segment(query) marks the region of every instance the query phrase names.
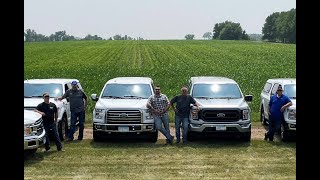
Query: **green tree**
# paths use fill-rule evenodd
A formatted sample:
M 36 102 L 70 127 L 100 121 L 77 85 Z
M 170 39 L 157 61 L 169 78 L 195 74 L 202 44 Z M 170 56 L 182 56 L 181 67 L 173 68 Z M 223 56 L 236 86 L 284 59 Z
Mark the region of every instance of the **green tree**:
M 211 39 L 212 39 L 212 32 L 206 32 L 203 34 L 203 38 L 208 40 Z
M 194 34 L 186 34 L 185 37 L 186 40 L 193 40 L 195 36 Z
M 221 23 L 216 23 L 213 30 L 213 39 L 230 40 L 242 40 L 240 39 L 248 40 L 249 38 L 245 31 L 242 31 L 242 27 L 241 27 L 240 23 L 235 23 L 230 21 L 226 21 Z
M 262 29 L 262 35 L 263 33 L 262 40 L 266 40 L 275 42 L 277 38 L 278 34 L 277 33 L 276 25 L 276 21 L 280 14 L 279 12 L 275 12 L 267 17 L 265 21 L 266 21 Z

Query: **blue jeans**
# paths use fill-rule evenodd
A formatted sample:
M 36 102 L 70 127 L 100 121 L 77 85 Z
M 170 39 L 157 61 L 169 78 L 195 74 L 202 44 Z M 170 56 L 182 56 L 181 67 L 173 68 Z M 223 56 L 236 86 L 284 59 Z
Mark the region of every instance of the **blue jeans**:
M 44 124 L 44 128 L 46 132 L 46 136 L 45 149 L 48 150 L 50 149 L 50 141 L 48 133 L 49 133 L 50 129 L 52 129 L 52 133 L 53 133 L 56 146 L 59 151 L 62 147 L 61 141 L 56 128 L 56 124 L 54 123 L 51 124 Z
M 78 139 L 82 140 L 83 136 L 84 125 L 85 119 L 85 111 L 80 111 L 82 112 L 71 112 L 71 123 L 69 135 L 69 139 L 72 140 L 74 139 L 73 135 L 74 135 L 75 128 L 77 120 L 78 117 L 79 119 L 79 132 Z
M 171 141 L 171 137 L 169 125 L 169 118 L 166 114 L 166 116 L 158 117 L 159 116 L 154 116 L 155 125 L 156 129 L 160 131 L 166 138 L 166 141 L 169 142 Z M 164 127 L 162 125 L 163 123 Z
M 282 119 L 274 119 L 270 117 L 269 121 L 269 125 L 268 126 L 269 130 L 267 134 L 269 139 L 272 140 L 273 140 L 275 132 L 279 132 L 279 131 L 281 127 Z
M 187 140 L 188 124 L 188 120 L 190 119 L 186 117 L 184 118 L 180 117 L 176 115 L 175 116 L 175 124 L 176 136 L 177 142 L 180 142 L 180 132 L 181 122 L 182 124 L 182 138 L 183 142 L 186 142 Z

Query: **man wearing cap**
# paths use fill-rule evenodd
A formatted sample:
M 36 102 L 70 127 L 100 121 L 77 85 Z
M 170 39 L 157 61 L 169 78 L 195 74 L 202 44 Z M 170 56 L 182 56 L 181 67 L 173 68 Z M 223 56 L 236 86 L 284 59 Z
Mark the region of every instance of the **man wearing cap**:
M 269 130 L 266 134 L 265 132 L 265 136 L 264 140 L 266 140 L 273 141 L 274 135 L 274 133 L 279 131 L 281 126 L 282 121 L 284 120 L 283 113 L 286 108 L 292 105 L 292 103 L 290 99 L 285 95 L 283 94 L 283 90 L 281 85 L 279 85 L 277 89 L 277 91 L 275 95 L 271 96 L 269 103 L 268 109 L 269 119 Z
M 82 140 L 83 138 L 83 134 L 85 118 L 85 111 L 87 104 L 87 97 L 85 93 L 80 89 L 77 86 L 77 81 L 73 81 L 71 82 L 72 88 L 67 90 L 63 96 L 57 98 L 57 100 L 61 100 L 65 98 L 69 98 L 71 115 L 71 123 L 69 135 L 69 141 L 73 141 L 74 137 L 75 126 L 77 121 L 77 118 L 79 118 L 79 131 L 78 140 Z
M 48 93 L 44 93 L 43 96 L 44 102 L 40 103 L 36 108 L 35 111 L 41 114 L 42 115 L 43 123 L 45 130 L 47 134 L 46 136 L 45 149 L 47 151 L 49 151 L 50 147 L 50 143 L 48 133 L 50 129 L 52 129 L 55 141 L 56 146 L 58 151 L 62 151 L 62 146 L 59 135 L 58 135 L 56 127 L 56 124 L 58 116 L 57 108 L 55 104 L 51 102 L 49 102 L 49 95 Z

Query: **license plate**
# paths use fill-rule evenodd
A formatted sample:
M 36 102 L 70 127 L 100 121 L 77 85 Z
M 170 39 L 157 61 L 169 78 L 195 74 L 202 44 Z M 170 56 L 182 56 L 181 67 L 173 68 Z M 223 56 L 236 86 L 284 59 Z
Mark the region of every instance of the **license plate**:
M 129 127 L 125 127 L 119 126 L 118 129 L 119 132 L 129 132 Z
M 216 125 L 216 130 L 219 131 L 225 131 L 226 130 L 226 126 L 222 125 L 218 125 L 217 127 Z

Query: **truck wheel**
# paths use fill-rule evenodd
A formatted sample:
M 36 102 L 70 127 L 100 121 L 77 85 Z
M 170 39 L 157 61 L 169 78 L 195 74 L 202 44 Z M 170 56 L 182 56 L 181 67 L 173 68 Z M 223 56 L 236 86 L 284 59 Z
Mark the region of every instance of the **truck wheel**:
M 187 136 L 187 140 L 191 142 L 192 140 L 193 142 L 196 138 L 194 133 L 190 131 L 188 131 Z
M 100 142 L 102 140 L 101 133 L 96 131 L 93 131 L 93 138 L 94 142 Z
M 67 139 L 68 135 L 68 125 L 67 118 L 64 114 L 61 121 L 59 121 L 58 126 L 58 131 L 61 142 L 62 141 L 66 139 Z
M 251 132 L 245 132 L 247 133 L 242 133 L 241 136 L 241 140 L 245 142 L 250 142 L 251 138 Z
M 282 141 L 284 142 L 288 141 L 289 137 L 288 131 L 287 128 L 287 124 L 286 123 L 282 123 L 281 125 L 281 129 L 280 136 Z
M 265 108 L 261 107 L 260 114 L 260 120 L 262 125 L 267 125 L 266 120 L 264 113 L 264 109 Z
M 155 143 L 157 142 L 158 138 L 158 131 L 154 132 L 151 132 L 150 135 L 150 142 Z

